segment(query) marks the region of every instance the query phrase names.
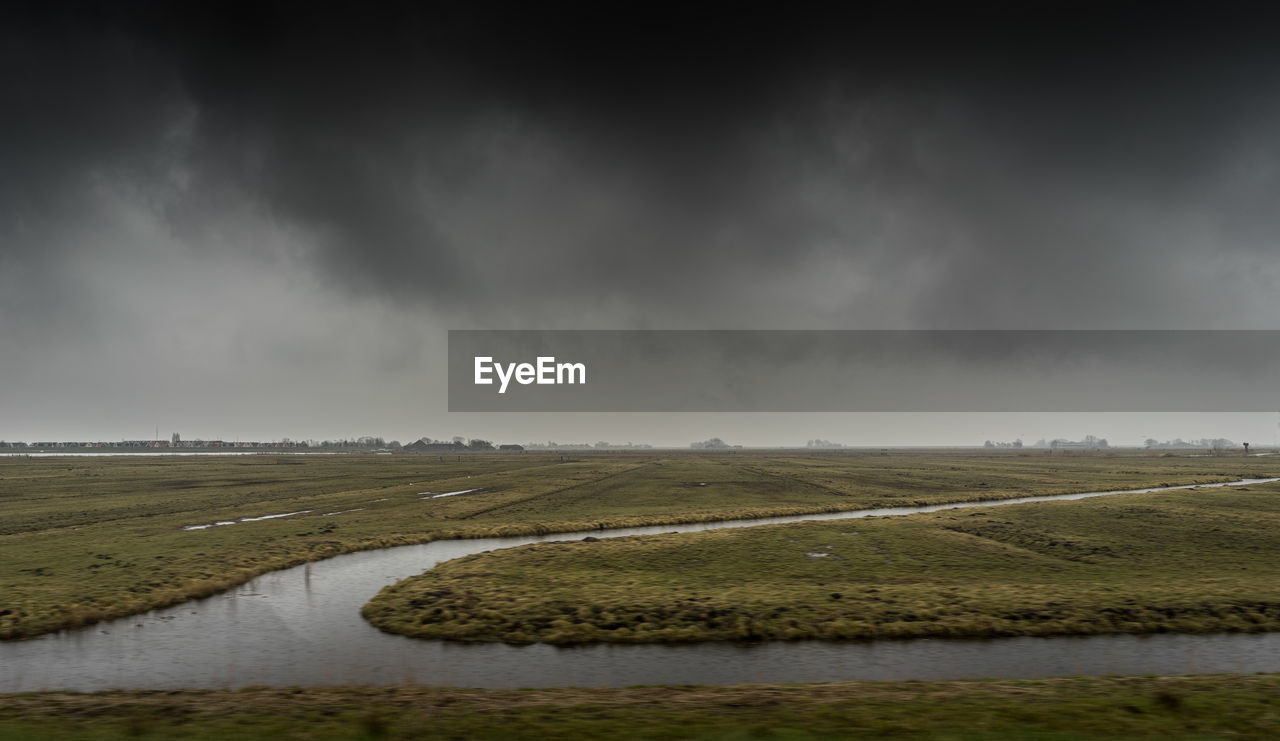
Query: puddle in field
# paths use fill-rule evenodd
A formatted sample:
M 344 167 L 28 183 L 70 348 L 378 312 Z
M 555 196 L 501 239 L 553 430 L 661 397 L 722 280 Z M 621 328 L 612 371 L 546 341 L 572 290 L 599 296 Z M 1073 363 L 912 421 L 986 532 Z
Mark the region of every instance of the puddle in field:
M 253 517 L 244 517 L 233 520 L 223 521 L 207 524 L 184 526 L 182 530 L 201 530 L 213 527 L 223 526 L 236 524 L 242 522 L 250 522 L 287 517 L 295 515 L 308 514 L 314 510 L 299 511 Z
M 419 492 L 422 499 L 447 497 L 481 491 L 483 489 L 477 488 L 443 493 Z

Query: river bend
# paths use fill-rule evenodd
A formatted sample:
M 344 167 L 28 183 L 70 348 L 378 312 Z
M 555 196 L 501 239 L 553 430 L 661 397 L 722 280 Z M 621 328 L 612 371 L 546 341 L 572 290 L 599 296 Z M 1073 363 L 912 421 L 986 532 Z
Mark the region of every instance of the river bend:
M 27 640 L 0 642 L 0 692 L 55 690 L 230 688 L 250 686 L 411 684 L 494 688 L 864 680 L 939 680 L 969 678 L 1029 678 L 1064 675 L 1115 675 L 1280 672 L 1280 633 L 971 639 L 932 639 L 850 642 L 766 642 L 753 644 L 601 645 L 562 648 L 545 645 L 468 644 L 420 640 L 382 633 L 363 620 L 359 611 L 381 588 L 463 555 L 545 541 L 707 530 L 778 523 L 910 514 L 960 508 L 1192 488 L 1184 486 L 1020 498 L 992 501 L 518 537 L 442 541 L 344 555 L 267 574 L 214 597 Z M 1274 479 L 1245 480 L 1201 487 L 1267 483 Z

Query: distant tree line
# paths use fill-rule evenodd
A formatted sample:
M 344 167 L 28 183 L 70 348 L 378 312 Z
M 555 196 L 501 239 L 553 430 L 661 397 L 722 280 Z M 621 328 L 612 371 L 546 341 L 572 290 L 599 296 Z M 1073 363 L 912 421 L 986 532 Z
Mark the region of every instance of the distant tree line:
M 806 447 L 812 449 L 837 449 L 845 447 L 842 443 L 837 443 L 822 439 L 813 439 L 808 441 L 807 442 Z
M 691 449 L 714 450 L 736 448 L 741 448 L 741 445 L 732 445 L 728 444 L 718 437 L 715 437 L 705 441 L 691 443 Z
M 629 442 L 618 444 L 605 441 L 598 441 L 594 443 L 561 443 L 553 441 L 548 441 L 544 443 L 525 443 L 524 448 L 540 450 L 617 450 L 652 449 L 651 444 Z
M 1109 447 L 1109 443 L 1105 438 L 1101 438 L 1093 435 L 1086 435 L 1082 440 L 1076 441 L 1070 440 L 1063 438 L 1057 438 L 1047 442 L 1041 438 L 1034 446 L 1038 448 L 1049 448 L 1053 449 L 1060 448 L 1104 449 Z
M 1144 442 L 1144 446 L 1149 449 L 1220 449 L 1237 447 L 1233 441 L 1223 438 L 1204 438 L 1188 441 L 1178 438 L 1161 442 L 1153 438 L 1147 438 Z
M 1021 439 L 1017 439 L 1011 442 L 997 441 L 987 440 L 983 443 L 985 448 L 1006 448 L 1019 449 L 1023 447 L 1023 442 Z

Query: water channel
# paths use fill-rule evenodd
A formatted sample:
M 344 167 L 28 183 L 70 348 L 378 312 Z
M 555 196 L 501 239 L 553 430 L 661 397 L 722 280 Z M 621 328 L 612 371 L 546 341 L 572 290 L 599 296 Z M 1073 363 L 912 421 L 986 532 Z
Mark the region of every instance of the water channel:
M 994 501 L 518 537 L 444 541 L 349 554 L 260 576 L 233 590 L 202 600 L 23 641 L 0 642 L 0 691 L 208 688 L 253 686 L 409 684 L 496 688 L 662 684 L 990 678 L 1029 678 L 1065 675 L 1121 675 L 1280 671 L 1280 633 L 972 639 L 923 639 L 898 641 L 717 643 L 669 645 L 595 645 L 561 648 L 544 645 L 468 644 L 418 640 L 382 633 L 361 619 L 360 607 L 382 588 L 448 560 L 474 553 L 544 541 L 707 530 L 777 523 L 910 514 L 952 509 L 1191 488 L 1187 486 L 1021 498 Z M 1265 483 L 1279 479 L 1251 479 L 1201 487 Z

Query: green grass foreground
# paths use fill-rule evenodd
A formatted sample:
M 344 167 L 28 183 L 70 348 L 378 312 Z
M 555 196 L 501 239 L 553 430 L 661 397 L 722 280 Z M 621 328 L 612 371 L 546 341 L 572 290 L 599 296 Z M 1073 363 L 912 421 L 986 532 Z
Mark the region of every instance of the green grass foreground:
M 1115 495 L 1075 501 L 1029 503 L 905 516 L 815 522 L 693 533 L 539 544 L 463 557 L 386 588 L 364 607 L 365 618 L 383 630 L 426 638 L 566 644 L 588 642 L 664 642 L 759 639 L 833 639 L 1278 630 L 1280 620 L 1280 484 Z
M 1203 483 L 1272 474 L 1276 465 L 1263 458 L 1185 458 L 1136 455 L 1048 455 L 1038 452 L 984 454 L 967 452 L 794 454 L 768 453 L 702 454 L 661 453 L 477 455 L 273 455 L 214 457 L 0 457 L 0 638 L 22 638 L 211 595 L 269 571 L 352 551 L 450 538 L 541 533 L 957 501 L 1170 484 Z M 184 526 L 302 511 L 296 515 L 199 530 L 183 530 Z M 476 488 L 481 492 L 434 500 L 422 494 Z
M 1116 739 L 1268 739 L 1280 736 L 1280 675 L 1222 675 L 1197 677 L 1069 678 L 1048 680 L 658 687 L 617 689 L 481 690 L 409 688 L 328 688 L 158 692 L 44 693 L 0 696 L 0 739 L 42 741 L 49 738 L 102 741 L 138 738 L 193 739 L 664 739 L 827 739 L 850 738 L 943 739 L 958 741 Z

